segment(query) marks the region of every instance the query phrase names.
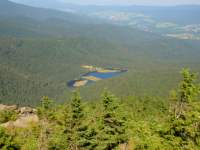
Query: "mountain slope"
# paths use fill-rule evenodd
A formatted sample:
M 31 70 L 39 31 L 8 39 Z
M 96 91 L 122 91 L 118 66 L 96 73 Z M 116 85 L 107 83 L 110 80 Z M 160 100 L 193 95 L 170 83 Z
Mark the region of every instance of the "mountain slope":
M 78 5 L 66 3 L 64 3 L 60 1 L 54 1 L 54 0 L 46 2 L 42 2 L 38 0 L 30 1 L 22 1 L 14 0 L 12 1 L 23 3 L 27 5 L 44 8 L 48 8 L 71 12 L 78 13 L 90 14 L 100 12 L 108 11 L 123 12 L 128 13 L 126 12 L 136 13 L 140 13 L 149 16 L 158 21 L 167 22 L 173 22 L 179 24 L 185 24 L 183 25 L 190 24 L 199 24 L 200 22 L 198 15 L 200 12 L 200 5 L 188 5 L 168 6 L 139 6 L 135 5 L 131 6 L 107 6 L 83 5 Z
M 88 18 L 69 13 L 66 13 L 54 10 L 37 8 L 29 6 L 27 6 L 20 4 L 14 3 L 7 0 L 1 0 L 0 3 L 0 16 L 3 17 L 20 17 L 29 18 L 37 20 L 46 20 L 55 18 L 65 20 L 71 22 L 85 22 L 85 24 L 88 20 Z
M 79 20 L 77 21 L 73 14 L 40 8 L 37 16 L 33 13 L 38 11 L 38 8 L 31 7 L 5 1 L 1 1 L 5 8 L 13 8 L 13 14 L 5 10 L 1 4 L 1 12 L 0 27 L 0 101 L 7 103 L 18 103 L 21 105 L 37 105 L 43 95 L 47 95 L 60 101 L 62 101 L 69 96 L 72 89 L 68 88 L 66 84 L 68 81 L 80 77 L 80 75 L 88 71 L 81 69 L 81 65 L 85 64 L 103 67 L 115 67 L 128 68 L 128 72 L 121 77 L 106 80 L 80 88 L 82 95 L 91 99 L 98 96 L 106 86 L 119 96 L 136 95 L 161 95 L 176 85 L 178 79 L 176 75 L 180 68 L 187 66 L 198 70 L 200 53 L 199 52 L 200 45 L 198 41 L 169 39 L 156 34 L 141 31 L 127 27 L 117 26 L 103 22 L 99 22 L 95 20 L 87 22 Z M 30 14 L 28 17 L 23 15 L 22 11 Z M 71 20 L 66 17 L 62 18 L 69 15 Z

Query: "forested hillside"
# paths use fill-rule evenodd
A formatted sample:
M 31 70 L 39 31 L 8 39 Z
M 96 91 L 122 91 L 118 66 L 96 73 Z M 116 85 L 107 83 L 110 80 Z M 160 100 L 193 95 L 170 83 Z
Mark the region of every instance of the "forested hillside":
M 200 112 L 200 105 L 198 97 L 200 93 L 200 89 L 199 85 L 196 81 L 197 77 L 196 74 L 192 73 L 187 69 L 183 69 L 181 81 L 175 90 L 171 91 L 168 98 L 156 98 L 148 97 L 144 98 L 131 96 L 121 99 L 118 98 L 106 90 L 98 100 L 91 102 L 84 101 L 76 91 L 74 93 L 71 99 L 61 104 L 61 105 L 47 97 L 43 97 L 39 106 L 36 110 L 28 107 L 17 108 L 16 106 L 5 106 L 0 105 L 0 149 L 39 150 L 47 149 L 50 150 L 76 150 L 96 150 L 112 150 L 116 149 L 141 150 L 149 149 L 150 150 L 160 149 L 165 150 L 174 149 L 178 149 L 198 150 L 200 146 L 200 134 L 200 122 L 199 118 Z
M 82 6 L 55 2 L 28 1 L 30 5 L 46 8 L 38 8 L 16 3 L 6 0 L 0 0 L 0 150 L 174 150 L 199 150 L 200 144 L 200 87 L 199 80 L 200 64 L 199 19 L 194 17 L 199 14 L 199 6 L 162 7 L 124 6 Z M 172 32 L 172 24 L 167 21 L 173 21 L 184 25 L 177 25 L 175 33 L 188 32 L 190 37 L 181 37 L 166 36 L 165 33 Z M 68 86 L 69 81 L 79 81 L 84 77 L 99 82 L 90 82 L 86 85 L 74 88 Z M 95 77 L 90 73 L 118 73 L 123 70 L 123 74 L 107 79 Z M 148 30 L 142 25 L 153 19 L 157 20 L 150 25 L 151 29 L 159 28 L 158 32 Z M 135 17 L 139 20 L 138 28 L 133 24 Z M 108 17 L 112 20 L 102 19 L 102 15 Z M 137 13 L 145 13 L 143 15 L 132 12 L 133 8 Z M 150 15 L 152 19 L 146 18 L 146 14 Z M 116 16 L 122 18 L 117 18 L 117 22 L 113 23 L 113 18 L 116 22 Z M 122 21 L 124 16 L 129 20 Z M 166 30 L 159 29 L 168 26 Z M 113 11 L 107 13 L 108 8 Z
M 80 76 L 80 74 L 86 73 L 85 70 L 81 69 L 81 65 L 85 64 L 103 67 L 108 67 L 127 68 L 129 72 L 119 77 L 103 81 L 80 88 L 82 96 L 91 100 L 98 97 L 104 88 L 111 89 L 111 91 L 121 97 L 130 95 L 141 96 L 147 95 L 162 96 L 166 96 L 166 93 L 175 86 L 179 78 L 176 74 L 183 67 L 189 67 L 199 72 L 199 42 L 190 40 L 179 40 L 163 37 L 159 35 L 138 30 L 127 27 L 117 26 L 89 18 L 48 9 L 36 8 L 18 4 L 3 0 L 1 2 L 0 16 L 0 74 L 0 100 L 5 103 L 16 103 L 22 105 L 37 105 L 41 97 L 45 95 L 55 98 L 60 102 L 70 95 L 72 89 L 67 87 L 67 82 L 70 80 Z
M 49 8 L 67 12 L 72 12 L 78 14 L 78 13 L 87 14 L 95 13 L 100 12 L 108 12 L 108 11 L 131 13 L 137 13 L 149 16 L 158 21 L 167 22 L 173 22 L 179 24 L 186 24 L 184 25 L 191 24 L 199 24 L 200 22 L 198 15 L 200 12 L 200 6 L 198 5 L 187 5 L 167 6 L 147 6 L 133 5 L 123 6 L 117 5 L 113 6 L 113 5 L 108 6 L 104 5 L 100 6 L 94 5 L 80 5 L 72 4 L 57 0 L 48 0 L 48 2 L 42 2 L 39 0 L 33 0 L 35 1 L 29 0 L 30 1 L 22 0 L 12 0 L 12 1 L 32 6 L 43 8 Z

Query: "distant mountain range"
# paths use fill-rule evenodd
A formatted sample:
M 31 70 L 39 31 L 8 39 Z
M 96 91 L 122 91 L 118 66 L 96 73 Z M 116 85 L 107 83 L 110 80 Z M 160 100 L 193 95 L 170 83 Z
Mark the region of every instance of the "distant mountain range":
M 29 6 L 26 6 L 22 4 L 13 3 L 13 2 L 6 0 L 1 0 L 0 3 L 0 8 L 1 6 L 0 13 L 1 17 L 5 17 L 3 16 L 10 17 L 16 17 L 21 16 L 19 17 L 29 18 L 37 20 L 44 20 L 58 18 L 56 19 L 61 19 L 66 21 L 81 22 L 87 22 L 88 20 L 88 18 L 80 15 L 70 13 L 59 11 L 47 9 L 42 8 L 38 8 Z
M 35 1 L 28 1 L 24 0 L 19 2 L 32 6 L 44 8 L 48 8 L 63 11 L 72 13 L 78 15 L 87 16 L 94 19 L 99 19 L 105 22 L 113 23 L 116 25 L 123 25 L 138 29 L 143 31 L 152 32 L 159 34 L 163 36 L 167 36 L 173 38 L 181 39 L 185 39 L 200 40 L 200 19 L 198 15 L 200 12 L 200 5 L 184 5 L 167 7 L 161 6 L 96 6 L 78 5 L 66 3 L 59 1 L 54 1 L 42 2 L 37 0 Z
M 197 16 L 200 12 L 200 5 L 188 5 L 168 6 L 139 6 L 135 5 L 125 6 L 110 6 L 86 5 L 78 5 L 66 3 L 62 2 L 58 0 L 47 0 L 49 1 L 32 0 L 26 1 L 28 0 L 21 1 L 23 0 L 17 1 L 19 0 L 12 0 L 14 1 L 22 3 L 28 5 L 38 7 L 55 9 L 65 11 L 69 11 L 77 13 L 83 13 L 90 14 L 96 12 L 109 11 L 122 12 L 141 13 L 143 14 L 151 17 L 158 21 L 172 22 L 176 23 L 185 24 L 195 24 L 200 23 L 200 18 Z

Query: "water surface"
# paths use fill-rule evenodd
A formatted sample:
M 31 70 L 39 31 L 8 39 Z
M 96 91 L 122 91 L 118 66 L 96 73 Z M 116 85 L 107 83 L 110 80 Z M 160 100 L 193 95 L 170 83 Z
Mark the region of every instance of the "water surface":
M 70 87 L 79 87 L 84 86 L 90 83 L 96 82 L 102 80 L 115 77 L 121 75 L 123 73 L 127 72 L 127 70 L 119 70 L 107 69 L 107 71 L 105 72 L 97 71 L 89 72 L 85 74 L 82 75 L 80 79 L 74 80 L 69 81 L 67 85 Z

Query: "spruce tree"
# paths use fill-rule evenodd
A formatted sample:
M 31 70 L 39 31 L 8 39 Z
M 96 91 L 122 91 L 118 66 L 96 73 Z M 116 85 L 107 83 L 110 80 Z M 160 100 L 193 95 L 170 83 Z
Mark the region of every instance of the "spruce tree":
M 67 111 L 65 113 L 66 117 L 65 125 L 66 129 L 65 132 L 67 136 L 67 140 L 69 147 L 69 149 L 73 150 L 86 149 L 94 149 L 95 145 L 96 147 L 96 142 L 95 142 L 93 137 L 97 134 L 96 133 L 93 129 L 90 129 L 84 122 L 85 116 L 83 111 L 83 107 L 81 102 L 81 98 L 79 94 L 80 93 L 74 92 L 73 95 L 71 102 L 71 112 Z M 69 118 L 66 118 L 67 117 Z
M 175 114 L 174 114 L 176 118 L 178 118 L 182 116 L 188 104 L 190 104 L 194 99 L 194 97 L 198 95 L 200 91 L 199 85 L 196 85 L 195 82 L 197 75 L 193 73 L 190 73 L 189 69 L 183 69 L 181 73 L 183 77 L 183 79 L 180 84 L 179 86 L 178 93 L 178 100 L 176 104 L 175 110 Z
M 182 73 L 183 79 L 180 83 L 176 98 L 175 97 L 176 102 L 173 102 L 172 107 L 170 115 L 169 125 L 164 132 L 161 132 L 161 136 L 162 136 L 166 139 L 166 143 L 168 143 L 175 149 L 194 149 L 198 147 L 200 147 L 200 118 L 199 120 L 200 112 L 200 105 L 199 101 L 195 101 L 195 96 L 196 96 L 200 93 L 200 89 L 198 83 L 197 85 L 195 81 L 196 79 L 196 74 L 192 73 L 187 69 L 183 69 Z
M 54 110 L 55 106 L 53 100 L 49 99 L 49 97 L 45 96 L 44 96 L 41 101 L 41 104 L 39 108 L 38 106 L 38 114 L 41 119 L 48 120 L 53 120 L 54 118 Z
M 44 96 L 41 101 L 41 105 L 38 109 L 38 114 L 40 118 L 40 132 L 38 140 L 38 149 L 41 150 L 46 150 L 48 149 L 49 141 L 50 130 L 49 127 L 50 123 L 54 118 L 54 108 L 55 106 L 53 105 L 53 101 L 51 100 L 46 96 Z
M 20 146 L 16 143 L 14 141 L 14 136 L 10 135 L 6 133 L 5 128 L 4 130 L 1 126 L 0 129 L 0 149 L 3 150 L 20 150 Z
M 99 135 L 99 149 L 105 150 L 109 150 L 117 148 L 121 144 L 126 143 L 127 141 L 125 122 L 125 118 L 120 116 L 122 114 L 119 114 L 119 104 L 116 103 L 116 98 L 112 95 L 107 92 L 105 92 L 103 96 L 103 113 L 101 121 L 102 121 L 101 124 Z

